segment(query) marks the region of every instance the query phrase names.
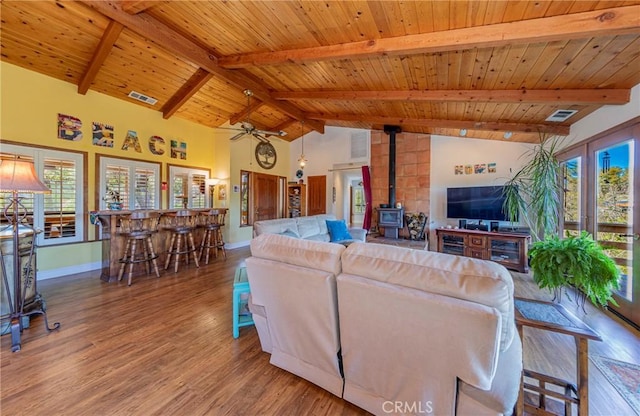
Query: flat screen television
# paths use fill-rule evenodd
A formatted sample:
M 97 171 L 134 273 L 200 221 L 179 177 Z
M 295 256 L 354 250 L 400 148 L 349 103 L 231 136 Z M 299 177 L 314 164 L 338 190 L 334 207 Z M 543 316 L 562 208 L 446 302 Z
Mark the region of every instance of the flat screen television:
M 503 186 L 478 186 L 474 187 L 467 187 L 447 188 L 447 218 L 478 220 L 497 221 L 509 221 L 508 217 L 503 211 L 504 196 L 503 195 Z

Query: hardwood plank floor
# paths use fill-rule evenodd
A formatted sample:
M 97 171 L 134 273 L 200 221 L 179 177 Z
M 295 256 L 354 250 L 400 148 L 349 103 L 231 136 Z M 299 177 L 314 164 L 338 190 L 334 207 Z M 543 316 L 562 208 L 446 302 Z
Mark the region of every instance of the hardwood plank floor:
M 234 340 L 231 334 L 231 303 L 232 283 L 235 269 L 249 254 L 248 247 L 228 251 L 228 260 L 217 260 L 199 268 L 182 266 L 180 273 L 164 272 L 161 277 L 143 276 L 135 278 L 130 288 L 124 283 L 103 283 L 97 271 L 39 282 L 39 291 L 45 296 L 50 322 L 61 322 L 61 330 L 50 333 L 45 332 L 42 317 L 34 318 L 23 334 L 22 351 L 10 353 L 10 335 L 0 336 L 0 415 L 280 415 L 284 414 L 343 415 L 362 415 L 366 412 L 300 378 L 269 364 L 269 355 L 261 351 L 256 331 L 253 326 L 240 329 L 240 339 Z M 526 328 L 525 333 L 525 367 L 572 380 L 575 376 L 575 347 L 572 338 Z M 621 321 L 593 308 L 588 308 L 588 316 L 580 316 L 603 336 L 605 342 L 590 342 L 591 351 L 609 357 L 640 364 L 640 334 Z M 628 415 L 634 412 L 591 363 L 590 403 L 592 415 Z M 536 289 L 529 276 L 515 273 L 516 295 L 548 300 L 549 295 Z M 573 311 L 578 310 L 570 303 L 565 303 Z

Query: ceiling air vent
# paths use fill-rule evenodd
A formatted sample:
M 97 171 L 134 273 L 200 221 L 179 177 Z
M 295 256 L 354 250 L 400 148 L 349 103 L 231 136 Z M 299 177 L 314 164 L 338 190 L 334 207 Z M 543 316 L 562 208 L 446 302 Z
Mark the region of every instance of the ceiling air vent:
M 577 110 L 564 110 L 560 109 L 558 110 L 557 110 L 551 115 L 546 119 L 546 121 L 555 122 L 561 122 L 565 121 L 577 112 Z
M 155 105 L 156 104 L 158 100 L 154 98 L 146 96 L 146 95 L 139 93 L 135 91 L 131 91 L 128 96 L 135 99 L 140 101 L 151 105 Z
M 368 157 L 368 138 L 369 136 L 367 131 L 363 131 L 361 132 L 352 132 L 351 136 L 350 149 L 350 153 L 351 159 L 360 159 Z

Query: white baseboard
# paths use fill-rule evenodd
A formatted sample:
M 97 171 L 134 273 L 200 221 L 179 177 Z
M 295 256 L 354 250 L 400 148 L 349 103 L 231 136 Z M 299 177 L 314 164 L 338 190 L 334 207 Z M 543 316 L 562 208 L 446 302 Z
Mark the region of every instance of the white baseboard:
M 95 262 L 93 263 L 88 263 L 56 269 L 44 270 L 38 270 L 37 275 L 37 280 L 43 280 L 60 277 L 96 270 L 100 270 L 102 266 L 102 262 Z M 250 240 L 244 241 L 233 243 L 226 243 L 224 247 L 228 250 L 249 246 Z
M 56 269 L 44 270 L 38 270 L 37 275 L 37 281 L 60 277 L 66 276 L 74 274 L 96 270 L 100 270 L 102 266 L 102 262 L 94 262 L 92 263 L 87 263 L 66 267 Z

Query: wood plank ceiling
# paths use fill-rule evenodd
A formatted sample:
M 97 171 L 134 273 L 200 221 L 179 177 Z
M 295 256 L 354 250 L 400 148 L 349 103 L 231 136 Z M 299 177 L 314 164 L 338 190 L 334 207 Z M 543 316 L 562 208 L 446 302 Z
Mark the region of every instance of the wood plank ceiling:
M 287 131 L 286 140 L 292 140 L 313 129 L 323 133 L 325 125 L 380 129 L 386 124 L 400 125 L 404 131 L 458 136 L 464 128 L 468 137 L 504 140 L 504 132 L 512 132 L 511 141 L 537 142 L 541 133 L 569 134 L 569 126 L 603 105 L 627 104 L 632 86 L 640 83 L 640 1 L 341 1 L 290 1 L 4 1 L 0 4 L 2 60 L 78 85 L 80 95 L 92 90 L 161 111 L 165 118 L 179 117 L 212 127 L 247 120 L 262 129 Z M 557 109 L 577 110 L 576 114 L 561 123 L 545 121 Z M 153 107 L 127 97 L 132 90 L 159 100 Z M 254 91 L 249 113 L 243 89 Z

